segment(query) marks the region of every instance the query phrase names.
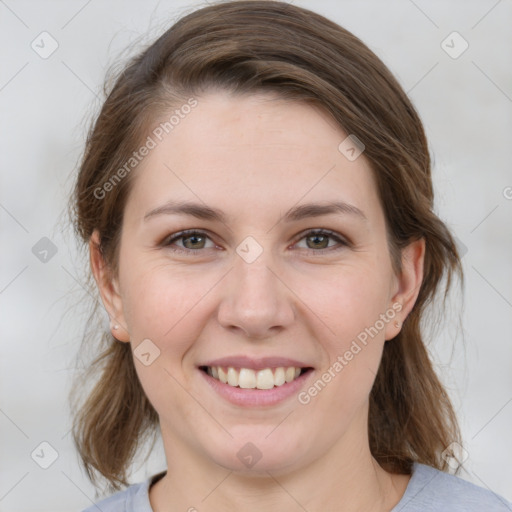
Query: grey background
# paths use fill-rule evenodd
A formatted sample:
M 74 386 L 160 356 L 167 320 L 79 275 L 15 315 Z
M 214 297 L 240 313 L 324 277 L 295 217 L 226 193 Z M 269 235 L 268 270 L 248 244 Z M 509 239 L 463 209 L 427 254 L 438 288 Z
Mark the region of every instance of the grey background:
M 94 490 L 81 471 L 69 435 L 70 422 L 66 398 L 75 370 L 74 361 L 86 319 L 83 298 L 84 261 L 80 260 L 71 232 L 62 232 L 65 205 L 85 138 L 85 126 L 101 104 L 101 90 L 106 67 L 115 62 L 123 49 L 141 39 L 151 41 L 180 15 L 205 2 L 159 1 L 0 1 L 1 63 L 0 67 L 1 143 L 0 230 L 0 313 L 1 317 L 0 416 L 1 441 L 0 512 L 64 511 L 81 510 L 95 500 Z M 462 319 L 464 338 L 458 332 L 461 295 L 454 294 L 450 319 L 434 333 L 430 348 L 460 416 L 468 457 L 462 477 L 512 499 L 511 439 L 512 405 L 512 235 L 512 182 L 510 142 L 512 133 L 512 88 L 511 71 L 512 37 L 512 4 L 510 0 L 450 1 L 297 1 L 293 2 L 328 16 L 362 38 L 395 73 L 422 116 L 433 153 L 437 211 L 454 231 L 465 253 L 463 260 L 467 278 Z M 48 31 L 60 46 L 45 60 L 30 47 L 42 31 Z M 157 451 L 147 465 L 136 464 L 131 481 L 138 481 L 165 467 L 161 451 Z M 455 60 L 440 45 L 455 30 L 470 44 L 467 50 Z M 43 236 L 51 240 L 58 252 L 42 263 L 31 250 Z M 59 456 L 48 469 L 43 469 L 30 457 L 35 448 L 41 464 L 50 461 L 52 450 L 38 445 L 46 440 Z M 455 51 L 463 47 L 453 36 L 448 41 Z

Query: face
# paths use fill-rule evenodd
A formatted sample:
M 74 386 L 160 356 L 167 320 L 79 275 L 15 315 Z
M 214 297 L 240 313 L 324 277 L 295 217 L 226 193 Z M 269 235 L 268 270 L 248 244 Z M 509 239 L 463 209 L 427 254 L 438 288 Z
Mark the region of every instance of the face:
M 280 100 L 270 95 L 233 96 L 217 91 L 198 98 L 198 105 L 150 152 L 136 169 L 124 216 L 114 300 L 108 304 L 135 352 L 135 366 L 145 392 L 157 411 L 167 453 L 186 453 L 206 463 L 246 472 L 257 458 L 253 471 L 286 471 L 301 467 L 329 454 L 355 452 L 368 444 L 366 434 L 368 399 L 385 343 L 400 331 L 393 322 L 403 319 L 405 300 L 400 279 L 393 273 L 386 235 L 385 220 L 370 167 L 363 154 L 351 161 L 337 148 L 347 136 L 325 113 L 308 105 Z

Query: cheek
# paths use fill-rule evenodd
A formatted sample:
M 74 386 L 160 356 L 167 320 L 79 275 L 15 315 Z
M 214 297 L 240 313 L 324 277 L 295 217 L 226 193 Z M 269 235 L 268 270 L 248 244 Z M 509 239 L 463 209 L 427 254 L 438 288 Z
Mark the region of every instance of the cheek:
M 373 325 L 386 310 L 389 306 L 389 270 L 382 268 L 378 268 L 373 264 L 358 265 L 351 265 L 341 266 L 335 270 L 331 268 L 327 270 L 325 279 L 318 275 L 316 281 L 323 284 L 316 286 L 311 286 L 311 281 L 303 282 L 299 296 L 307 297 L 306 302 L 313 312 L 317 312 L 324 322 L 326 329 L 330 331 L 331 335 L 342 341 L 355 336 L 364 329 Z
M 342 277 L 332 280 L 328 290 L 312 297 L 316 302 L 310 308 L 323 312 L 322 318 L 325 324 L 323 336 L 318 332 L 317 337 L 327 355 L 324 365 L 319 369 L 313 382 L 299 397 L 299 402 L 306 405 L 313 417 L 325 416 L 327 410 L 332 429 L 336 430 L 345 427 L 367 400 L 379 367 L 385 340 L 385 327 L 392 319 L 391 314 L 385 316 L 388 309 L 387 295 L 380 276 L 369 271 L 362 272 L 344 272 Z
M 390 311 L 389 296 L 389 279 L 391 275 L 389 269 L 370 263 L 360 266 L 346 267 L 333 274 L 328 287 L 309 294 L 312 310 L 320 312 L 325 325 L 323 335 L 316 336 L 328 356 L 317 377 L 321 381 L 308 395 L 313 395 L 321 388 L 324 399 L 318 401 L 316 406 L 321 407 L 323 403 L 336 404 L 337 415 L 350 414 L 352 410 L 366 400 L 378 370 L 385 341 L 386 325 L 394 319 L 394 310 Z M 321 386 L 327 381 L 325 392 Z
M 201 298 L 208 292 L 207 279 L 194 281 L 165 265 L 152 265 L 146 264 L 143 271 L 134 266 L 130 267 L 131 272 L 126 281 L 126 292 L 124 303 L 134 355 L 134 362 L 139 379 L 146 395 L 159 414 L 168 414 L 186 416 L 191 397 L 183 390 L 190 376 L 183 370 L 183 360 L 200 335 L 202 305 Z M 158 349 L 158 355 L 148 367 L 136 358 L 137 345 L 148 338 Z
M 137 337 L 150 335 L 160 339 L 171 332 L 177 329 L 181 319 L 185 319 L 188 313 L 193 310 L 194 304 L 198 303 L 207 290 L 207 279 L 199 280 L 191 279 L 178 270 L 167 265 L 159 265 L 148 261 L 146 265 L 132 266 L 126 276 L 126 292 L 123 298 L 124 309 L 131 332 Z

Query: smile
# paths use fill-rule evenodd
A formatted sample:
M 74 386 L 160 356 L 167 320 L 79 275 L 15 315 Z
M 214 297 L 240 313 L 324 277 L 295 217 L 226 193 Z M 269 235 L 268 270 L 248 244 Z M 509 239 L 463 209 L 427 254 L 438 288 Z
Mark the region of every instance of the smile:
M 250 368 L 240 368 L 216 366 L 202 366 L 201 369 L 215 379 L 230 386 L 245 389 L 255 389 L 266 390 L 281 386 L 285 384 L 293 381 L 309 369 L 291 366 L 287 367 L 265 368 L 259 370 L 255 370 Z

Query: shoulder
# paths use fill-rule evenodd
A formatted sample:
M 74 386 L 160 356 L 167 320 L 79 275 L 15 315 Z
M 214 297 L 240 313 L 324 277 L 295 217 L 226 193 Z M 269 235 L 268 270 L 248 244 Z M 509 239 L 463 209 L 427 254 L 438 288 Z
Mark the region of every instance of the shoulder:
M 443 472 L 428 466 L 415 463 L 411 479 L 404 495 L 392 512 L 479 512 L 483 510 L 487 512 L 512 512 L 512 504 L 503 498 L 489 490 L 479 487 L 458 477 Z
M 98 512 L 99 509 L 102 512 L 153 512 L 149 500 L 149 486 L 164 474 L 160 473 L 149 478 L 143 482 L 132 485 L 122 491 L 120 491 L 90 506 L 81 512 Z

